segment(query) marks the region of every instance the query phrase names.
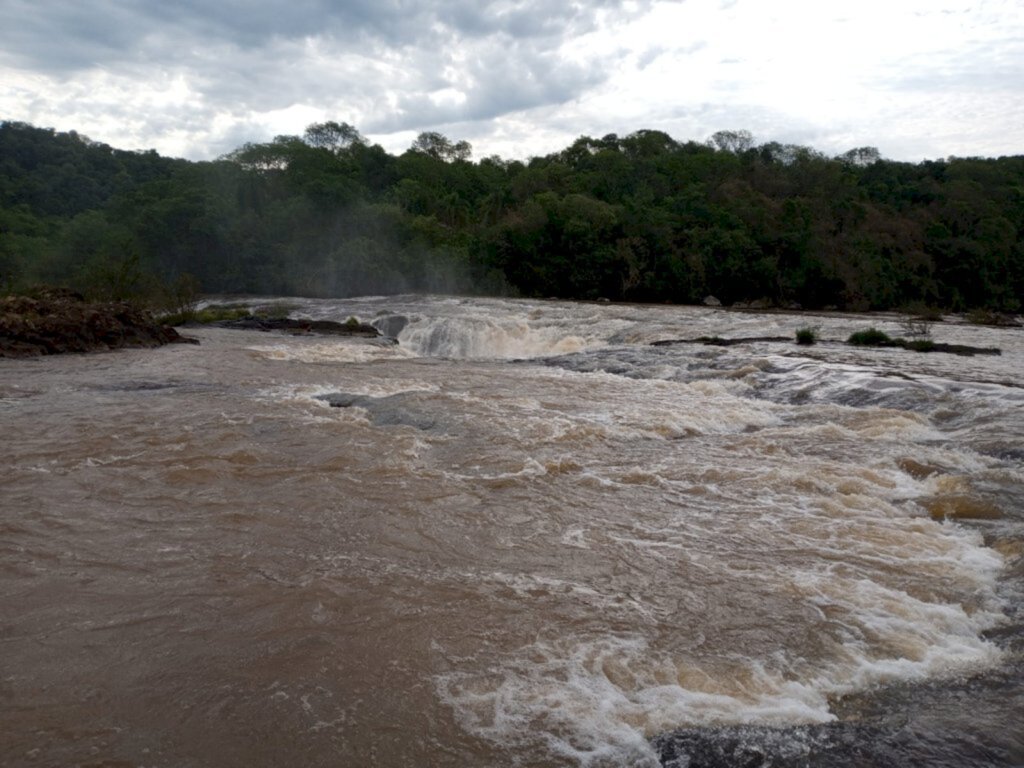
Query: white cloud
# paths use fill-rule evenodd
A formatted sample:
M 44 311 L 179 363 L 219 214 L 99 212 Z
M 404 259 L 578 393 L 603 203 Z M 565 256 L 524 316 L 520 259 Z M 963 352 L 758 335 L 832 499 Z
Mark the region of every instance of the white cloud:
M 214 4 L 193 0 L 171 6 L 124 0 L 104 0 L 87 6 L 68 0 L 40 4 L 23 0 L 0 0 L 0 117 L 85 133 L 114 145 L 198 158 L 218 156 L 241 143 L 302 131 L 307 123 L 330 118 L 350 122 L 390 151 L 403 151 L 420 130 L 441 130 L 472 142 L 477 153 L 524 157 L 561 149 L 578 136 L 655 128 L 682 139 L 703 139 L 718 129 L 748 128 L 759 140 L 807 143 L 831 154 L 859 145 L 876 145 L 886 156 L 912 160 L 949 155 L 1024 153 L 1024 5 L 1014 0 L 967 3 L 959 0 L 861 0 L 856 4 L 816 0 L 686 0 L 682 2 L 618 2 L 595 0 L 553 5 L 536 0 L 457 1 L 353 0 L 341 6 L 323 0 L 269 0 L 257 7 L 235 0 Z

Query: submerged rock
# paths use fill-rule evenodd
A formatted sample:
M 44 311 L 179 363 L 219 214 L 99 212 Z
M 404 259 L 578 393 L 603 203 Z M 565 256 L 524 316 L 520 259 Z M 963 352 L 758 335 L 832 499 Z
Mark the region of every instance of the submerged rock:
M 171 327 L 159 323 L 146 311 L 128 302 L 87 302 L 80 294 L 64 289 L 43 289 L 33 296 L 10 296 L 0 299 L 0 357 L 28 357 L 52 354 L 89 352 L 127 347 L 154 347 L 169 343 L 199 343 L 194 339 L 181 336 Z
M 422 431 L 449 434 L 455 434 L 459 430 L 447 414 L 430 407 L 424 400 L 424 392 L 407 392 L 377 397 L 337 392 L 316 396 L 321 400 L 336 408 L 358 407 L 364 409 L 375 426 L 408 426 Z

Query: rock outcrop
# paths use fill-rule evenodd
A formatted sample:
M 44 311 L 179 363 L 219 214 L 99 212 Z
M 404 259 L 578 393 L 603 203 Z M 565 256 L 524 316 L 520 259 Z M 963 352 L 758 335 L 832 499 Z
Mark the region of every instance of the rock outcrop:
M 267 317 L 267 316 L 252 315 L 247 317 L 229 320 L 217 321 L 211 324 L 224 328 L 265 331 L 281 331 L 297 334 L 305 334 L 310 333 L 323 335 L 346 336 L 356 336 L 374 338 L 381 336 L 381 332 L 375 327 L 369 324 L 350 321 L 343 323 L 333 321 Z
M 9 296 L 0 298 L 0 357 L 29 357 L 52 354 L 89 352 L 128 347 L 154 347 L 170 343 L 199 343 L 194 339 L 183 337 L 172 328 L 156 322 L 149 313 L 128 302 L 88 302 L 80 294 L 64 289 L 40 289 L 31 296 Z
M 409 318 L 403 315 L 392 314 L 379 316 L 372 321 L 371 325 L 376 328 L 385 336 L 393 339 L 397 339 L 402 330 L 409 324 Z

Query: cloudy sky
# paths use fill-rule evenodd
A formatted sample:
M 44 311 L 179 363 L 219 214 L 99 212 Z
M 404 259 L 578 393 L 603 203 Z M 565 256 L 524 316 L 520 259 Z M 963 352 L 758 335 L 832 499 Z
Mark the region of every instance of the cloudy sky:
M 248 141 L 265 141 L 278 134 L 299 134 L 312 121 L 346 121 L 393 153 L 404 151 L 420 131 L 434 130 L 472 143 L 475 154 L 522 158 L 560 150 L 581 135 L 627 134 L 641 128 L 662 130 L 681 140 L 704 140 L 720 129 L 749 129 L 757 140 L 804 144 L 834 155 L 856 146 L 876 145 L 887 158 L 907 160 L 972 155 L 1024 154 L 1024 0 L 328 0 L 0 0 L 0 118 L 78 132 L 123 149 L 145 149 L 193 159 L 214 158 Z

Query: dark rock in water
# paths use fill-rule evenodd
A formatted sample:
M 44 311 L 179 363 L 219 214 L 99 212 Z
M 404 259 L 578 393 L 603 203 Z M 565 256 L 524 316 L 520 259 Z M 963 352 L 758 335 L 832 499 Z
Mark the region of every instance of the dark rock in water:
M 384 316 L 379 316 L 372 321 L 371 325 L 376 328 L 385 336 L 391 338 L 396 339 L 401 332 L 409 323 L 409 318 L 403 315 L 392 314 Z
M 767 310 L 772 309 L 775 305 L 771 300 L 763 298 L 749 301 L 738 301 L 731 304 L 729 308 L 740 310 Z
M 791 337 L 777 336 L 765 336 L 747 337 L 727 338 L 702 336 L 695 339 L 670 339 L 651 342 L 651 346 L 670 346 L 684 344 L 699 344 L 709 346 L 733 346 L 743 344 L 759 342 L 788 342 L 792 341 Z
M 739 726 L 698 729 L 684 729 L 658 737 L 653 743 L 665 768 L 781 768 L 812 766 L 836 766 L 873 765 L 864 761 L 862 745 L 871 744 L 872 736 L 861 727 L 842 724 L 829 724 L 774 728 L 762 726 Z
M 128 302 L 88 302 L 79 294 L 63 289 L 42 289 L 32 296 L 10 296 L 0 299 L 0 357 L 25 357 L 54 354 L 107 350 L 125 347 L 153 347 L 171 343 L 199 343 L 196 339 L 181 336 L 172 327 L 157 323 L 148 312 Z
M 452 434 L 458 430 L 442 412 L 432 412 L 423 402 L 423 393 L 409 392 L 380 397 L 342 393 L 338 392 L 317 396 L 321 400 L 327 402 L 330 406 L 339 408 L 358 407 L 365 409 L 368 413 L 372 423 L 377 426 L 409 426 L 420 430 Z
M 375 337 L 380 335 L 376 328 L 368 324 L 362 323 L 340 323 L 333 321 L 322 320 L 306 321 L 299 320 L 295 322 L 306 324 L 301 330 L 323 334 L 334 335 Z
M 347 394 L 339 392 L 316 396 L 316 399 L 326 402 L 332 407 L 341 408 L 346 408 L 359 405 L 363 402 L 372 399 L 367 396 Z
M 997 348 L 976 347 L 968 345 L 962 345 L 931 342 L 927 340 L 916 342 L 897 339 L 896 342 L 904 342 L 895 345 L 914 351 L 923 352 L 942 352 L 964 356 L 972 356 L 981 354 L 988 355 L 1001 355 L 1001 350 Z
M 340 323 L 335 321 L 282 318 L 254 315 L 248 317 L 232 320 L 220 321 L 212 324 L 227 328 L 266 331 L 284 331 L 294 333 L 313 333 L 322 335 L 357 336 L 375 338 L 381 335 L 377 328 L 369 324 L 353 322 Z
M 996 766 L 1019 768 L 1021 755 L 1012 736 L 992 738 L 990 734 L 969 727 L 949 728 L 947 723 L 929 722 L 927 718 L 916 719 L 912 712 L 905 711 L 863 722 L 842 722 L 784 727 L 754 726 L 736 726 L 682 729 L 656 737 L 652 743 L 664 768 L 813 768 L 819 766 L 834 768 L 885 768 L 920 765 L 932 768 L 992 768 Z
M 1006 461 L 1017 461 L 1024 462 L 1024 446 L 995 443 L 991 443 L 986 445 L 981 445 L 976 448 L 979 453 Z

